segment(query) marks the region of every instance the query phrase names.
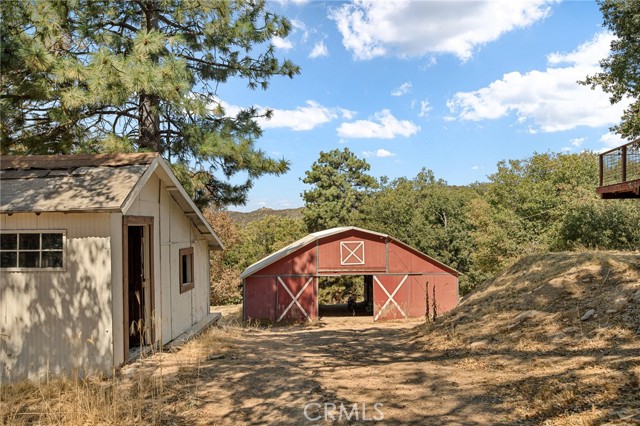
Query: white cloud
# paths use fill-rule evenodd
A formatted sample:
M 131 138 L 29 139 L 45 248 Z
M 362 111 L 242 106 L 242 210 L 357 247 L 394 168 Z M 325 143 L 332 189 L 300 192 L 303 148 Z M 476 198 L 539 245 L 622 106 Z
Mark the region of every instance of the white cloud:
M 352 117 L 353 112 L 342 108 L 332 108 L 323 106 L 312 100 L 307 100 L 305 106 L 301 106 L 291 110 L 279 109 L 272 109 L 273 113 L 271 120 L 260 119 L 259 123 L 262 128 L 289 128 L 295 131 L 304 131 L 311 130 L 320 125 L 336 119 L 341 115 L 343 118 Z
M 609 53 L 611 43 L 614 39 L 613 34 L 606 32 L 600 32 L 594 36 L 592 40 L 581 45 L 574 51 L 567 53 L 556 52 L 552 53 L 547 56 L 547 62 L 551 65 L 574 65 L 597 66 L 600 60 Z
M 350 123 L 342 123 L 337 130 L 338 134 L 341 138 L 369 138 L 392 139 L 398 136 L 408 137 L 418 132 L 421 128 L 410 121 L 406 120 L 399 120 L 394 117 L 388 109 L 377 112 L 371 120 L 360 120 Z
M 611 132 L 602 135 L 599 140 L 601 142 L 605 145 L 602 151 L 605 151 L 623 145 L 628 142 L 620 137 L 619 135 Z
M 436 65 L 437 63 L 437 59 L 435 55 L 431 55 L 431 56 L 427 58 L 426 62 L 422 65 L 420 66 L 420 70 L 424 71 L 431 67 Z
M 411 92 L 412 87 L 412 83 L 410 82 L 403 82 L 398 88 L 394 89 L 391 93 L 392 96 L 401 96 Z
M 362 155 L 366 158 L 376 157 L 377 158 L 383 158 L 392 157 L 396 155 L 396 154 L 382 148 L 375 151 L 364 151 Z
M 273 37 L 271 41 L 274 46 L 278 49 L 287 50 L 289 50 L 293 48 L 293 44 L 290 40 L 286 39 L 276 36 L 277 37 Z
M 533 0 L 451 1 L 421 1 L 401 0 L 395 1 L 355 0 L 352 2 L 330 9 L 329 16 L 336 24 L 343 38 L 343 45 L 358 59 L 370 59 L 375 57 L 388 55 L 405 56 L 420 56 L 432 53 L 451 53 L 463 60 L 470 58 L 477 46 L 496 40 L 503 34 L 518 28 L 526 27 L 550 14 L 550 5 L 556 0 Z
M 471 169 L 475 171 L 482 170 L 486 169 L 484 168 L 486 167 L 482 166 L 475 165 L 474 167 L 473 165 Z
M 312 100 L 307 100 L 304 106 L 300 106 L 293 109 L 284 109 L 270 108 L 273 112 L 271 119 L 261 118 L 257 119 L 258 124 L 263 128 L 288 128 L 295 131 L 304 131 L 311 130 L 318 126 L 339 118 L 346 120 L 351 120 L 355 116 L 355 112 L 344 108 L 336 107 L 326 107 Z M 229 117 L 235 117 L 243 108 L 239 106 L 230 104 L 215 97 L 208 107 L 212 110 L 216 110 L 219 106 L 224 110 L 224 116 Z M 257 105 L 255 107 L 259 113 L 263 113 L 267 108 Z
M 293 28 L 293 31 L 288 35 L 292 36 L 298 32 L 302 33 L 301 39 L 301 43 L 305 44 L 309 38 L 310 32 L 306 25 L 303 21 L 296 19 L 291 19 L 290 21 Z
M 354 118 L 356 114 L 356 112 L 351 110 L 343 109 L 341 107 L 340 112 L 341 114 L 343 119 L 348 120 L 350 120 Z
M 299 30 L 303 31 L 307 31 L 307 27 L 305 23 L 302 21 L 298 19 L 291 19 L 290 22 L 293 28 Z
M 314 46 L 311 51 L 309 55 L 310 58 L 314 58 L 323 57 L 329 56 L 329 53 L 324 41 L 318 41 Z
M 216 97 L 213 97 L 207 107 L 217 115 L 224 111 L 223 116 L 228 117 L 234 117 L 243 109 L 239 106 L 230 104 Z M 220 107 L 222 110 L 221 112 Z
M 561 152 L 565 152 L 566 153 L 574 150 L 574 148 L 578 148 L 579 147 L 585 142 L 586 138 L 585 137 L 582 137 L 578 138 L 574 138 L 569 140 L 571 146 L 566 146 L 561 148 Z
M 282 6 L 287 6 L 288 4 L 303 5 L 309 2 L 311 0 L 274 0 Z
M 451 114 L 458 119 L 476 121 L 501 118 L 513 113 L 517 118 L 518 123 L 527 123 L 530 133 L 564 131 L 580 126 L 596 127 L 609 126 L 618 122 L 628 102 L 611 105 L 607 94 L 598 89 L 594 90 L 587 86 L 579 85 L 577 81 L 583 79 L 588 75 L 599 71 L 598 60 L 608 55 L 610 42 L 613 38 L 609 33 L 599 33 L 590 41 L 580 46 L 574 51 L 567 54 L 554 53 L 548 57 L 550 65 L 567 64 L 563 67 L 548 67 L 545 71 L 534 70 L 523 74 L 516 72 L 505 74 L 501 80 L 497 80 L 485 87 L 472 92 L 458 92 L 447 103 Z
M 419 115 L 419 117 L 426 117 L 428 114 L 432 109 L 428 100 L 425 100 L 420 102 L 421 107 Z
M 585 142 L 586 138 L 582 137 L 580 138 L 575 138 L 570 140 L 571 145 L 575 147 L 579 147 Z

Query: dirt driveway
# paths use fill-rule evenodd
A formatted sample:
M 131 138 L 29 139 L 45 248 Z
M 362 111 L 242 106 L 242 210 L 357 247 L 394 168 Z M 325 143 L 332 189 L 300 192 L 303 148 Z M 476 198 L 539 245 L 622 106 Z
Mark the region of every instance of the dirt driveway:
M 418 322 L 396 322 L 374 323 L 371 317 L 322 319 L 317 325 L 282 327 L 267 329 L 226 327 L 212 330 L 176 354 L 159 354 L 148 363 L 158 369 L 158 357 L 162 357 L 161 370 L 168 387 L 175 388 L 178 380 L 190 392 L 181 392 L 185 399 L 171 398 L 177 417 L 195 424 L 224 425 L 314 425 L 337 424 L 426 425 L 480 425 L 506 423 L 500 399 L 492 394 L 493 385 L 491 372 L 484 369 L 464 368 L 477 364 L 472 360 L 426 350 L 414 331 Z
M 555 345 L 507 344 L 496 340 L 477 346 L 464 343 L 453 329 L 448 343 L 444 327 L 436 334 L 425 334 L 424 324 L 419 321 L 387 322 L 374 323 L 371 317 L 324 318 L 315 324 L 266 328 L 241 326 L 237 319 L 239 308 L 227 308 L 222 323 L 187 344 L 176 353 L 160 353 L 134 364 L 133 377 L 161 377 L 161 390 L 143 410 L 142 417 L 155 424 L 242 425 L 372 425 L 631 425 L 640 422 L 640 388 L 636 378 L 640 368 L 640 354 L 634 339 L 627 344 L 614 344 L 610 341 L 584 338 L 584 345 L 571 347 L 561 342 Z

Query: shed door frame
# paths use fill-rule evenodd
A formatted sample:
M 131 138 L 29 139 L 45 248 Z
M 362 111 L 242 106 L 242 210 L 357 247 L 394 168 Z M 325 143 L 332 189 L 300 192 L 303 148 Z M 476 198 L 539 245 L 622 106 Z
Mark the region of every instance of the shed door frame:
M 128 300 L 129 280 L 129 273 L 128 269 L 129 259 L 129 246 L 128 242 L 129 238 L 128 226 L 140 226 L 147 227 L 148 237 L 147 244 L 149 261 L 145 264 L 146 274 L 149 278 L 149 284 L 150 292 L 149 297 L 150 301 L 151 335 L 151 342 L 155 343 L 155 297 L 154 262 L 154 216 L 123 216 L 123 315 L 123 350 L 125 362 L 129 360 L 129 304 Z

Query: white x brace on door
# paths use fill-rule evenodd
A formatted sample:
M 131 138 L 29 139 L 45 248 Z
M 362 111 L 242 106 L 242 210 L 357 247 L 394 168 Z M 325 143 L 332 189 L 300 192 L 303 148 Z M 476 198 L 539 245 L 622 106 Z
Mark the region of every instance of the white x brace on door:
M 377 312 L 374 318 L 376 322 L 385 311 L 390 304 L 393 304 L 402 315 L 404 318 L 408 318 L 407 314 L 404 311 L 394 298 L 395 296 L 406 281 L 410 275 L 405 275 L 395 288 L 391 294 L 387 290 L 384 285 L 380 282 L 376 276 L 373 277 L 374 281 L 384 293 L 388 298 L 383 305 Z M 375 292 L 374 297 L 375 299 Z
M 300 296 L 304 293 L 305 289 L 313 282 L 313 277 L 309 278 L 308 280 L 295 296 L 289 288 L 281 278 L 282 277 L 277 277 L 278 283 L 282 286 L 292 299 L 288 306 L 285 308 L 278 318 L 276 322 L 280 322 L 294 305 L 296 305 L 305 317 L 305 319 L 309 319 L 309 315 L 299 301 Z

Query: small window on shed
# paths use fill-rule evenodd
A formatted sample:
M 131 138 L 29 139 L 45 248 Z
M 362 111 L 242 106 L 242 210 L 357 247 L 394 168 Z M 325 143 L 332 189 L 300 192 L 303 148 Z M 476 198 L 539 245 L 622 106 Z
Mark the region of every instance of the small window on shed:
M 179 251 L 179 271 L 180 293 L 185 292 L 194 288 L 194 281 L 193 274 L 194 264 L 193 247 L 181 249 Z
M 35 232 L 33 231 L 17 231 L 15 232 L 5 232 L 0 235 L 0 268 L 20 271 L 21 270 L 55 270 L 64 268 L 64 249 L 65 233 L 60 231 Z

